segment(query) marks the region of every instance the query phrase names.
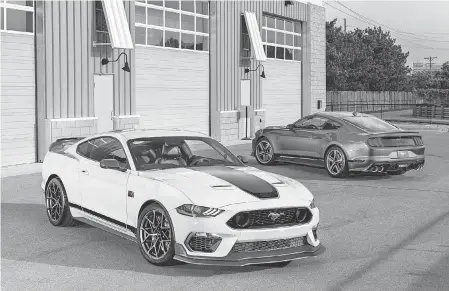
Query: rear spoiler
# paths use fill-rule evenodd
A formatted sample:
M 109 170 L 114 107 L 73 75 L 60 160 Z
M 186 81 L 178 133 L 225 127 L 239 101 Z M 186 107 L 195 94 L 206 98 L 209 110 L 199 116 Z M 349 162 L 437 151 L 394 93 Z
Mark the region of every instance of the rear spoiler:
M 420 135 L 420 133 L 415 131 L 391 131 L 387 132 L 383 132 L 373 133 L 369 133 L 367 134 L 374 137 L 377 136 L 386 136 L 391 135 L 402 136 L 419 135 Z
M 67 149 L 67 148 L 81 140 L 85 138 L 86 137 L 75 137 L 71 138 L 62 138 L 58 139 L 50 145 L 49 150 L 50 152 L 61 153 Z

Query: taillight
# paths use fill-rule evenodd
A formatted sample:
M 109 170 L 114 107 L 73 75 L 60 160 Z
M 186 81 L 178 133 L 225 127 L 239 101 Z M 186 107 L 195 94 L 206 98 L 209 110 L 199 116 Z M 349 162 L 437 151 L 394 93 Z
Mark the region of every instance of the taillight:
M 381 147 L 383 146 L 380 138 L 369 138 L 366 143 L 367 143 L 368 146 L 373 147 Z

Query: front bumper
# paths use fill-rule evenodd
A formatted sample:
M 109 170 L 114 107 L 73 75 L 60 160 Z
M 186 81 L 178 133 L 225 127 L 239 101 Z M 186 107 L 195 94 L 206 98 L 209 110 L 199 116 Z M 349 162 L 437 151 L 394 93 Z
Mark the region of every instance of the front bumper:
M 314 246 L 307 244 L 297 247 L 292 248 L 268 251 L 233 253 L 221 258 L 216 258 L 200 256 L 194 256 L 188 255 L 184 246 L 180 244 L 175 244 L 175 259 L 184 262 L 194 264 L 209 265 L 232 266 L 236 267 L 241 266 L 260 264 L 267 264 L 300 259 L 308 257 L 315 257 L 324 253 L 325 249 L 323 245 Z
M 195 218 L 182 215 L 173 210 L 169 212 L 173 223 L 176 244 L 175 259 L 186 262 L 199 264 L 239 266 L 292 260 L 317 255 L 323 251 L 321 244 L 315 233 L 319 223 L 319 211 L 317 207 L 310 209 L 313 218 L 307 223 L 291 226 L 284 226 L 250 229 L 233 229 L 225 223 L 238 212 L 270 208 L 283 208 L 296 207 L 274 199 L 267 208 L 267 201 L 237 204 L 222 208 L 224 212 L 216 217 L 206 218 Z M 210 235 L 221 240 L 212 252 L 193 250 L 189 244 L 192 234 Z M 255 243 L 270 244 L 275 242 L 274 247 L 266 248 L 245 249 L 235 250 L 236 244 L 250 244 Z M 303 238 L 304 244 L 283 243 L 277 244 L 281 241 L 288 241 Z M 297 207 L 305 207 L 300 205 Z

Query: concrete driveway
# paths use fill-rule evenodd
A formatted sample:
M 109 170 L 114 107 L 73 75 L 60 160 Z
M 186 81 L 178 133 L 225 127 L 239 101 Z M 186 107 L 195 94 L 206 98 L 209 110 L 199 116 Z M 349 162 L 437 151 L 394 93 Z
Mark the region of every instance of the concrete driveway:
M 449 290 L 449 132 L 422 132 L 427 146 L 427 158 L 424 170 L 394 177 L 352 177 L 344 179 L 331 179 L 324 170 L 293 165 L 285 165 L 262 168 L 300 180 L 314 193 L 321 213 L 321 221 L 318 235 L 328 250 L 320 257 L 296 261 L 283 268 L 263 267 L 225 268 L 188 265 L 160 268 L 147 263 L 133 243 L 100 230 L 85 225 L 72 228 L 53 228 L 47 220 L 39 186 L 40 174 L 10 177 L 2 179 L 2 231 L 1 235 L 2 249 L 2 290 L 232 290 L 437 290 Z M 249 145 L 231 147 L 234 152 L 240 154 L 250 154 Z M 259 167 L 252 158 L 249 164 Z

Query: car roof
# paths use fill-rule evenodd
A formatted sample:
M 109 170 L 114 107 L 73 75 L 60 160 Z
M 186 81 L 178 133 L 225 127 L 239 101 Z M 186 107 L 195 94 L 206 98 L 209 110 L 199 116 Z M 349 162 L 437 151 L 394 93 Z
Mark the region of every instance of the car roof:
M 335 111 L 331 112 L 327 111 L 325 112 L 319 112 L 315 114 L 317 115 L 326 116 L 343 119 L 349 117 L 353 117 L 355 113 L 357 115 L 355 116 L 369 117 L 373 116 L 372 115 L 364 113 L 356 112 L 338 111 Z
M 185 136 L 194 137 L 210 137 L 202 133 L 193 131 L 176 129 L 126 129 L 122 130 L 115 130 L 107 132 L 100 133 L 95 136 L 104 135 L 108 135 L 115 136 L 119 135 L 128 140 L 143 138 L 167 137 Z

